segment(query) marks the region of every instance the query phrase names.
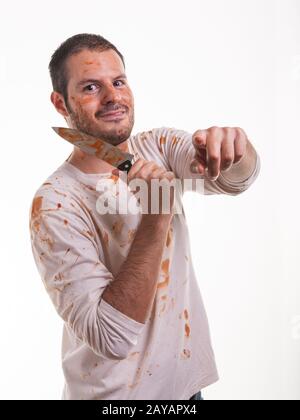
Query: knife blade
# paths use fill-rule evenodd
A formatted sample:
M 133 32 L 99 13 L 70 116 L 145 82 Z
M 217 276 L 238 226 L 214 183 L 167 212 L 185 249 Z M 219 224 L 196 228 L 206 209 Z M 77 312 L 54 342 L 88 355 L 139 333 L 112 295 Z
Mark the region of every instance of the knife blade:
M 111 145 L 105 141 L 99 138 L 92 136 L 86 134 L 78 130 L 69 128 L 61 127 L 51 127 L 61 137 L 80 149 L 90 155 L 96 156 L 97 158 L 101 159 L 120 170 L 128 173 L 132 166 L 133 155 L 122 151 L 115 146 Z

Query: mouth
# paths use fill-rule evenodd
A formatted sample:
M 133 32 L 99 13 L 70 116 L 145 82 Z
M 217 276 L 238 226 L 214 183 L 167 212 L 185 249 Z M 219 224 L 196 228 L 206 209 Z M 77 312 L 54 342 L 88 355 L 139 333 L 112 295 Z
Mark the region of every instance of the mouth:
M 104 121 L 117 121 L 121 120 L 125 117 L 126 111 L 122 110 L 123 111 L 119 111 L 111 112 L 107 113 L 101 116 L 101 119 Z

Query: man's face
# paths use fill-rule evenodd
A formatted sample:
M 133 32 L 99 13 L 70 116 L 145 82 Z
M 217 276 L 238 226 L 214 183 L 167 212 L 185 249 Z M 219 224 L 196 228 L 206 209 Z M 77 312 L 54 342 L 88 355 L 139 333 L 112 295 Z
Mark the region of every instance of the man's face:
M 75 128 L 86 133 L 102 139 L 115 146 L 127 140 L 131 133 L 134 123 L 134 101 L 132 92 L 127 81 L 122 60 L 115 51 L 110 49 L 102 52 L 85 50 L 69 58 L 67 64 L 69 77 L 68 82 L 68 99 L 67 108 L 70 115 L 66 119 L 71 128 Z M 118 111 L 118 114 L 105 116 L 104 114 L 110 113 Z

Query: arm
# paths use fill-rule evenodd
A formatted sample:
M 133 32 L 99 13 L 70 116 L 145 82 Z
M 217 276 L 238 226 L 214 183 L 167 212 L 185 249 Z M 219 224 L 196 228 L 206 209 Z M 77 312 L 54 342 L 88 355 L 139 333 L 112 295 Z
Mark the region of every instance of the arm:
M 156 291 L 158 277 L 170 222 L 172 217 L 172 207 L 174 203 L 174 196 L 170 195 L 170 208 L 171 210 L 169 214 L 150 214 L 151 202 L 151 180 L 156 179 L 163 180 L 172 180 L 175 175 L 158 166 L 153 162 L 149 162 L 139 159 L 133 166 L 129 173 L 128 182 L 134 179 L 138 179 L 146 181 L 145 185 L 148 189 L 148 203 L 147 213 L 142 215 L 142 219 L 129 253 L 114 281 L 106 289 L 103 294 L 103 299 L 112 306 L 127 316 L 141 323 L 145 323 L 148 313 L 152 306 Z
M 118 275 L 114 277 L 104 264 L 103 250 L 95 239 L 99 234 L 85 210 L 73 199 L 68 190 L 60 190 L 51 186 L 38 190 L 31 207 L 30 228 L 32 249 L 36 264 L 44 284 L 57 312 L 72 331 L 74 335 L 92 349 L 95 354 L 110 359 L 125 359 L 132 347 L 137 344 L 137 340 L 144 326 L 143 322 L 152 304 L 155 293 L 161 259 L 171 215 L 143 215 L 136 237 L 135 244 L 132 248 Z M 167 176 L 167 172 L 148 162 L 136 162 L 135 169 L 140 165 L 147 166 L 149 171 L 154 177 Z M 102 298 L 107 288 L 106 300 Z M 148 173 L 144 170 L 141 177 Z M 112 286 L 116 281 L 116 286 Z
M 124 314 L 140 323 L 145 323 L 148 313 L 152 306 L 156 291 L 159 272 L 164 248 L 166 241 L 170 218 L 163 216 L 143 216 L 141 223 L 138 229 L 127 258 L 115 279 L 105 290 L 103 294 L 103 299 L 112 306 Z
M 221 160 L 220 156 L 221 148 L 221 140 L 217 139 L 218 144 L 215 150 L 210 145 L 216 146 L 214 139 L 216 128 L 208 130 L 198 130 L 193 135 L 185 131 L 172 128 L 161 127 L 162 128 L 154 130 L 156 142 L 161 155 L 177 178 L 184 179 L 202 179 L 204 187 L 203 192 L 207 195 L 216 194 L 237 195 L 245 191 L 251 186 L 258 176 L 260 169 L 260 160 L 259 156 L 249 141 L 247 145 L 246 154 L 244 150 L 238 150 L 237 158 L 242 153 L 242 159 L 233 163 L 230 168 L 220 170 Z M 207 169 L 208 164 L 207 155 L 209 142 L 209 153 L 215 152 L 215 176 L 211 176 Z M 212 131 L 212 136 L 208 134 Z
M 126 358 L 133 346 L 137 344 L 137 340 L 144 326 L 111 307 L 101 298 L 106 287 L 115 279 L 104 263 L 103 249 L 96 240 L 99 235 L 93 223 L 84 210 L 72 197 L 68 190 L 50 186 L 40 189 L 33 200 L 30 219 L 31 244 L 34 258 L 39 272 L 49 296 L 58 314 L 70 329 L 76 338 L 85 344 L 96 354 L 104 358 L 120 360 Z

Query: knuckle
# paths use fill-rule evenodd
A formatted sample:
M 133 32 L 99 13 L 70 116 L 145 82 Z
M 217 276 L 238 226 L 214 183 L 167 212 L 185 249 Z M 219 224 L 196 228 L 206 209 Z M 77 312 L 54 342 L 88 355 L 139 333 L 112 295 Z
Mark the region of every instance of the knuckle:
M 234 127 L 235 131 L 241 135 L 246 136 L 246 134 L 244 130 L 240 127 Z
M 211 154 L 209 157 L 210 162 L 215 163 L 217 163 L 219 159 L 217 155 L 215 154 Z
M 230 164 L 233 159 L 233 156 L 229 155 L 225 155 L 223 158 L 223 162 L 226 164 Z
M 235 161 L 240 161 L 242 159 L 243 155 L 244 154 L 238 153 L 235 155 Z
M 220 129 L 221 128 L 217 126 L 213 126 L 208 129 L 210 133 L 215 133 L 219 131 Z
M 235 130 L 231 127 L 224 127 L 223 130 L 225 134 L 229 135 L 233 133 L 234 131 Z
M 138 173 L 137 172 L 137 177 L 140 178 L 146 179 L 148 175 L 148 171 L 146 167 L 142 167 Z

